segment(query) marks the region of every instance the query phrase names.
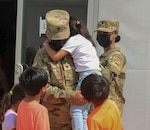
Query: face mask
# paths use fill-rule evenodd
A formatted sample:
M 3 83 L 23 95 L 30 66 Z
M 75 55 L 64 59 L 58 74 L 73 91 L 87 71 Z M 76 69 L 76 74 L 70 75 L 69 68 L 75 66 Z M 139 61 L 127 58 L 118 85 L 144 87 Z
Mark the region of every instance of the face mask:
M 50 47 L 56 51 L 59 51 L 61 49 L 68 39 L 64 39 L 66 40 L 53 40 L 49 43 Z
M 105 48 L 109 46 L 112 42 L 111 40 L 110 42 L 110 34 L 102 33 L 104 34 L 97 34 L 97 40 L 100 45 Z

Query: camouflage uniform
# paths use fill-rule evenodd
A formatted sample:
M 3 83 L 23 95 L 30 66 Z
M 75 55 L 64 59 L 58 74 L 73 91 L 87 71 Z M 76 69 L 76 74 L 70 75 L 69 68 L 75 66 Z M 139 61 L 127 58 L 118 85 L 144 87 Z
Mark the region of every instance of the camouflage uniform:
M 47 72 L 49 76 L 49 86 L 47 90 L 47 93 L 51 94 L 54 96 L 49 96 L 47 100 L 46 98 L 46 102 L 43 102 L 43 106 L 44 105 L 48 108 L 51 130 L 71 130 L 71 120 L 69 112 L 70 110 L 70 102 L 69 100 L 74 97 L 75 93 L 75 92 L 71 90 L 74 88 L 78 77 L 76 77 L 77 75 L 74 70 L 74 65 L 71 57 L 68 55 L 63 59 L 58 62 L 53 62 L 48 56 L 44 49 L 40 49 L 37 53 L 35 57 L 34 62 L 39 67 L 40 67 L 44 68 Z M 59 98 L 59 102 L 58 100 Z
M 43 103 L 47 108 L 49 113 L 50 125 L 50 129 L 53 130 L 72 130 L 71 126 L 70 109 L 70 99 L 72 99 L 75 95 L 75 91 L 72 91 L 73 89 L 76 85 L 76 75 L 74 65 L 71 57 L 68 55 L 64 58 L 58 62 L 53 62 L 49 57 L 43 48 L 37 52 L 37 53 L 35 57 L 34 62 L 37 66 L 44 68 L 47 72 L 49 76 L 49 86 L 47 90 L 46 95 L 48 95 L 45 100 L 45 96 L 44 98 Z M 69 20 L 69 14 L 67 11 L 63 10 L 51 10 L 46 13 L 45 17 L 47 29 L 46 30 L 46 34 L 49 41 L 54 40 L 59 40 L 68 39 L 70 35 Z
M 119 48 L 114 48 L 104 53 L 100 56 L 100 60 L 102 72 L 103 76 L 107 78 L 111 82 L 109 98 L 116 102 L 121 112 L 122 112 L 123 107 L 125 103 L 125 98 L 123 96 L 123 87 L 125 82 L 126 74 L 126 57 L 121 53 Z
M 109 98 L 116 102 L 121 112 L 122 112 L 124 104 L 125 104 L 125 99 L 123 95 L 123 89 L 126 77 L 126 58 L 120 50 L 121 49 L 114 47 L 116 48 L 109 48 L 112 42 L 110 42 L 107 46 L 103 46 L 103 48 L 107 48 L 108 51 L 105 51 L 100 57 L 100 64 L 102 71 L 103 76 L 107 78 L 111 83 L 110 90 Z M 104 32 L 109 33 L 109 34 L 114 32 L 117 34 L 119 31 L 119 21 L 115 20 L 101 20 L 103 21 L 99 21 L 97 27 L 96 31 Z M 119 37 L 119 40 L 114 39 L 116 40 L 115 41 L 114 43 L 119 41 L 120 39 Z

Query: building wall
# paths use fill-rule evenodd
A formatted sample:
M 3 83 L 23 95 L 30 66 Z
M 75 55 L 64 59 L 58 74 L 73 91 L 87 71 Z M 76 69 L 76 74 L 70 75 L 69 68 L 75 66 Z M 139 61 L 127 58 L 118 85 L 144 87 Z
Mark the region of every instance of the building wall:
M 150 2 L 149 0 L 138 1 L 134 0 L 109 0 L 111 1 L 104 0 L 100 0 L 99 3 L 99 11 L 98 18 L 99 20 L 108 19 L 116 19 L 120 21 L 120 29 L 119 33 L 121 36 L 121 41 L 115 45 L 119 47 L 120 47 L 122 51 L 126 56 L 127 60 L 127 78 L 126 83 L 124 87 L 124 95 L 126 99 L 126 102 L 123 114 L 123 121 L 125 130 L 150 130 L 150 50 L 150 20 L 149 15 L 150 17 L 150 12 L 149 8 Z

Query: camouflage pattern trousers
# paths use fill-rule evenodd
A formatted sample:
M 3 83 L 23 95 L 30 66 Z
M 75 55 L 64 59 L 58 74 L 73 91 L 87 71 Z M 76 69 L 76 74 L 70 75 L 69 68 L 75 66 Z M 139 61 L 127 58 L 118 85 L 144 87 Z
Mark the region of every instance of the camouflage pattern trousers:
M 69 103 L 55 104 L 43 103 L 44 106 L 48 109 L 50 124 L 50 130 L 72 130 L 71 124 L 70 109 L 70 105 Z

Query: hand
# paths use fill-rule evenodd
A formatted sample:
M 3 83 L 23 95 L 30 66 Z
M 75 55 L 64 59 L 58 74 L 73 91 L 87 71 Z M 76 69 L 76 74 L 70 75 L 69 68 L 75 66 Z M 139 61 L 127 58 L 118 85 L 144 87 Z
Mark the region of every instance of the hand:
M 81 105 L 82 106 L 86 104 L 87 102 L 87 100 L 85 100 L 81 93 L 81 91 L 76 91 L 75 97 L 71 100 L 71 103 L 75 105 Z
M 38 66 L 37 62 L 34 62 L 32 65 L 32 67 L 37 67 Z
M 43 46 L 47 46 L 47 45 L 49 41 L 48 39 L 44 41 Z
M 49 48 L 48 44 L 49 42 L 49 40 L 45 40 L 43 44 L 43 49 L 47 52 Z

